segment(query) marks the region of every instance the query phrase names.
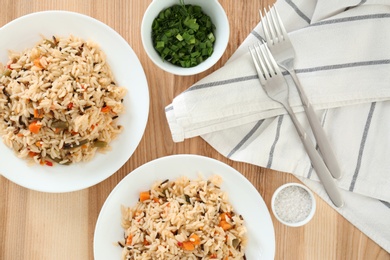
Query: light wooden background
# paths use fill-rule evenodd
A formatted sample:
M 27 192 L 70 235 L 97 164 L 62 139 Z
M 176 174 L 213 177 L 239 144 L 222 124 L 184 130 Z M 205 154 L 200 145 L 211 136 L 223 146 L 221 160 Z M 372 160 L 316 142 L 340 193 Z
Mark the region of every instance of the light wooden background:
M 142 63 L 148 80 L 151 100 L 149 119 L 144 136 L 134 154 L 120 170 L 102 183 L 81 191 L 63 194 L 48 194 L 28 190 L 10 182 L 5 177 L 0 177 L 0 260 L 37 259 L 41 260 L 50 259 L 93 259 L 93 233 L 99 212 L 107 196 L 119 181 L 135 168 L 154 159 L 168 155 L 184 153 L 199 154 L 221 160 L 244 174 L 258 190 L 264 199 L 269 209 L 272 194 L 276 188 L 287 182 L 299 182 L 294 177 L 288 174 L 265 169 L 247 164 L 230 161 L 223 157 L 200 138 L 194 138 L 181 143 L 172 143 L 163 108 L 171 102 L 173 98 L 197 81 L 222 66 L 233 53 L 258 22 L 258 9 L 273 4 L 274 0 L 220 0 L 229 18 L 231 30 L 230 41 L 225 54 L 215 66 L 207 71 L 196 76 L 186 77 L 174 76 L 162 71 L 151 62 L 143 49 L 140 34 L 140 25 L 145 11 L 151 0 L 43 0 L 36 1 L 25 0 L 2 0 L 0 11 L 0 27 L 14 19 L 31 12 L 55 9 L 73 11 L 88 15 L 105 23 L 122 35 L 130 44 Z M 276 259 L 390 259 L 390 255 L 369 239 L 320 199 L 316 196 L 318 205 L 314 219 L 304 227 L 290 228 L 282 225 L 272 216 L 275 230 L 276 242 Z

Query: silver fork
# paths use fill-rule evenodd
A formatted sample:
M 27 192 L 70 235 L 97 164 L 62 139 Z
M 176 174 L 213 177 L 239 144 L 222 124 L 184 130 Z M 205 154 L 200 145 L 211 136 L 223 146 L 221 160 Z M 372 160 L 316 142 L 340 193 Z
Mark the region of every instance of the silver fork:
M 261 84 L 268 96 L 275 101 L 281 104 L 286 110 L 290 117 L 307 152 L 314 168 L 328 195 L 333 203 L 337 207 L 343 207 L 343 200 L 339 190 L 335 183 L 333 178 L 323 160 L 315 148 L 313 143 L 297 119 L 290 106 L 288 100 L 288 85 L 279 67 L 268 48 L 267 45 L 258 43 L 257 45 L 249 49 L 254 64 Z
M 295 51 L 275 6 L 269 9 L 268 13 L 264 8 L 265 16 L 263 16 L 261 11 L 259 11 L 263 29 L 267 44 L 271 52 L 279 65 L 287 71 L 291 76 L 296 86 L 307 117 L 313 133 L 316 139 L 323 158 L 333 177 L 337 179 L 341 178 L 341 172 L 338 161 L 321 124 L 314 111 L 295 73 L 294 68 Z

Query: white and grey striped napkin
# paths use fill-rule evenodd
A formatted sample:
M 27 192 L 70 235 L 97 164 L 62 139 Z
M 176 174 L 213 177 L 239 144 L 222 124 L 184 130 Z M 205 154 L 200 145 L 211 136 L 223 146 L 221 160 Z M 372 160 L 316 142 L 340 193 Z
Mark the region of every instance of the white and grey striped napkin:
M 340 162 L 343 176 L 337 183 L 342 190 L 346 203 L 344 207 L 336 210 L 363 232 L 390 253 L 390 5 L 389 1 L 317 0 L 278 0 L 276 5 L 293 43 L 297 54 L 295 65 L 297 75 L 319 117 Z M 261 87 L 248 52 L 248 47 L 263 37 L 260 23 L 246 39 L 242 45 L 222 68 L 203 79 L 175 98 L 172 103 L 166 107 L 166 115 L 173 139 L 176 143 L 195 136 L 200 136 L 218 151 L 232 160 L 241 161 L 294 174 L 323 198 L 332 205 L 321 185 L 290 119 L 280 105 L 269 99 Z M 300 121 L 310 132 L 298 95 L 290 77 L 286 76 L 290 86 L 290 102 Z

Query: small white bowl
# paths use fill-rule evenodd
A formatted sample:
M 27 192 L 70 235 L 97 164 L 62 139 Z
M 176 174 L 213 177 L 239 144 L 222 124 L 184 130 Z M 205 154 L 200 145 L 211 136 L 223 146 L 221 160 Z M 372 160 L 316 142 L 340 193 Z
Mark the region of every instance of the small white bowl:
M 194 75 L 202 72 L 213 66 L 221 57 L 226 49 L 228 43 L 230 32 L 229 24 L 226 13 L 223 8 L 217 0 L 184 0 L 185 4 L 197 5 L 201 7 L 203 12 L 209 16 L 215 26 L 214 36 L 216 40 L 214 44 L 214 50 L 212 55 L 204 61 L 196 66 L 188 68 L 184 68 L 163 60 L 154 48 L 151 35 L 152 33 L 152 24 L 154 20 L 162 10 L 177 4 L 180 4 L 179 0 L 153 0 L 145 12 L 141 26 L 141 37 L 144 48 L 149 57 L 157 66 L 166 71 L 176 75 Z
M 306 224 L 311 220 L 315 213 L 316 209 L 316 201 L 314 196 L 312 192 L 305 186 L 298 183 L 288 183 L 279 187 L 274 193 L 272 197 L 271 204 L 272 210 L 275 217 L 283 224 L 292 227 L 297 227 L 302 226 Z

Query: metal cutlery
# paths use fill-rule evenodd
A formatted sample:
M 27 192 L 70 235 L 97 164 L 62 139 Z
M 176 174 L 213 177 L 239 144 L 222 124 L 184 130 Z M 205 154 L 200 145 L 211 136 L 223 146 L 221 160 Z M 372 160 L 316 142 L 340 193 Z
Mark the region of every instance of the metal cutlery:
M 262 86 L 269 97 L 282 105 L 286 110 L 290 117 L 307 152 L 314 168 L 328 195 L 333 203 L 337 207 L 342 207 L 344 203 L 339 190 L 335 183 L 333 178 L 323 160 L 315 148 L 313 143 L 297 119 L 290 106 L 288 100 L 288 96 L 289 96 L 287 83 L 279 67 L 268 48 L 267 45 L 258 43 L 257 45 L 249 48 L 250 53 Z
M 265 16 L 263 16 L 261 11 L 259 12 L 261 18 L 263 30 L 267 45 L 279 66 L 286 70 L 291 76 L 296 86 L 311 128 L 318 144 L 319 149 L 326 164 L 330 172 L 334 178 L 338 179 L 342 176 L 338 161 L 321 124 L 302 87 L 295 73 L 294 68 L 295 51 L 275 6 L 271 8 L 270 7 L 268 12 L 265 10 Z

